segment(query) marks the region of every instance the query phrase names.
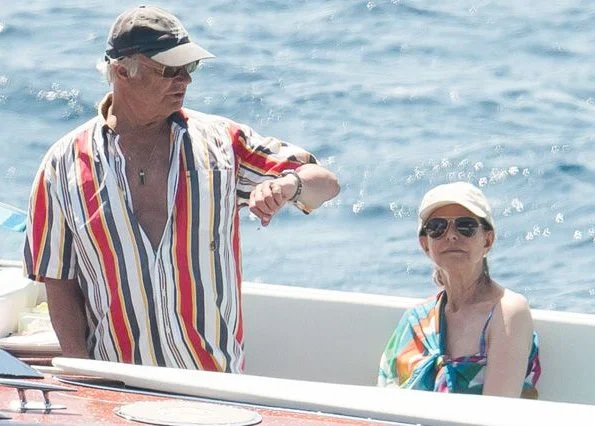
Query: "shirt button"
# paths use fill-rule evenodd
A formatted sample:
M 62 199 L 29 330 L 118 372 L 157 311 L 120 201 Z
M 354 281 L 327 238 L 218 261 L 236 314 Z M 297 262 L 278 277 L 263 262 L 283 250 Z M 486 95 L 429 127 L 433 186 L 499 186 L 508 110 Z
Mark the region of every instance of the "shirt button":
M 210 246 L 210 250 L 215 251 L 217 247 L 217 243 L 215 241 L 211 241 Z

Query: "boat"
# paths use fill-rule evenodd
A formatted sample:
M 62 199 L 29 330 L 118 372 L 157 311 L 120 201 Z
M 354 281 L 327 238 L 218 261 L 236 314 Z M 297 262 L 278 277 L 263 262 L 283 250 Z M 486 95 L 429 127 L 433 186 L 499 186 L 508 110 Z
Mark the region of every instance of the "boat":
M 121 397 L 123 389 L 111 391 L 111 397 L 102 396 L 102 400 L 113 401 L 105 411 L 105 422 L 116 422 L 116 404 L 143 402 L 141 398 L 166 398 L 179 403 L 181 398 L 196 398 L 203 403 L 231 404 L 235 407 L 247 407 L 261 414 L 263 424 L 280 420 L 267 420 L 265 412 L 288 413 L 307 424 L 337 424 L 387 422 L 391 424 L 451 425 L 586 424 L 595 416 L 595 369 L 590 362 L 595 338 L 595 315 L 544 310 L 532 310 L 540 342 L 542 374 L 538 384 L 539 400 L 534 400 L 468 395 L 459 395 L 376 387 L 377 364 L 386 340 L 404 311 L 420 299 L 295 287 L 291 286 L 244 282 L 242 295 L 245 326 L 246 374 L 240 375 L 113 363 L 102 361 L 54 357 L 44 379 L 45 383 L 59 385 L 56 378 L 64 375 L 96 378 L 152 394 Z M 20 280 L 22 289 L 37 287 L 37 303 L 44 297 L 40 285 L 19 276 L 21 265 L 14 262 L 0 262 L 0 288 L 9 288 L 5 280 Z M 78 394 L 98 400 L 83 382 L 71 381 Z M 57 391 L 59 403 L 77 408 L 73 394 Z M 0 402 L 8 391 L 0 384 Z M 12 419 L 27 421 L 26 412 Z M 14 288 L 9 294 L 16 299 Z M 0 289 L 0 301 L 5 296 Z M 109 392 L 95 388 L 94 392 Z

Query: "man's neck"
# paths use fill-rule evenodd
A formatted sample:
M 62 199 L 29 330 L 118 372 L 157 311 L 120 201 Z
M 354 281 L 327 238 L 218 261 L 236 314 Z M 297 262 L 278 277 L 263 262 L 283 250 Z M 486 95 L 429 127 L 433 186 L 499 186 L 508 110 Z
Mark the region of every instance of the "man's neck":
M 168 117 L 159 117 L 152 115 L 144 114 L 143 108 L 133 108 L 124 100 L 113 97 L 111 105 L 107 109 L 105 118 L 109 127 L 122 137 L 126 137 L 130 134 L 140 138 L 144 135 L 150 135 L 169 134 L 170 125 Z

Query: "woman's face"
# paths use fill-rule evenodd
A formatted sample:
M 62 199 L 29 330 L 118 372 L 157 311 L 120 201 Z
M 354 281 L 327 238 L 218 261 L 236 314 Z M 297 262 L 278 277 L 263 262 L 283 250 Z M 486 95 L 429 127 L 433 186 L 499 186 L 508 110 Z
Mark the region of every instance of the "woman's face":
M 437 209 L 429 216 L 424 225 L 433 219 L 438 219 L 433 222 L 438 225 L 443 224 L 445 218 L 448 224 L 445 231 L 435 238 L 431 237 L 432 232 L 427 232 L 428 235 L 420 236 L 420 243 L 425 252 L 440 268 L 449 269 L 472 268 L 482 263 L 484 257 L 490 249 L 494 240 L 494 232 L 484 230 L 480 224 L 478 217 L 462 206 L 457 204 L 451 204 Z M 474 218 L 479 226 L 473 232 L 473 221 L 463 219 L 455 220 L 459 218 Z M 444 228 L 436 225 L 433 229 L 438 230 L 434 235 Z

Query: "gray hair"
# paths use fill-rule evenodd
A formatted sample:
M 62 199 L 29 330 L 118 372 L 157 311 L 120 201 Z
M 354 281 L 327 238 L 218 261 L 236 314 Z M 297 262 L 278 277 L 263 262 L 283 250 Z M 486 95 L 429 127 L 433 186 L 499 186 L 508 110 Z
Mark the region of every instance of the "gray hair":
M 139 63 L 138 59 L 135 54 L 134 56 L 129 56 L 118 59 L 111 59 L 105 60 L 98 62 L 96 67 L 103 76 L 108 83 L 109 84 L 113 84 L 115 77 L 115 70 L 116 66 L 123 66 L 127 70 L 129 77 L 135 77 L 138 72 Z

